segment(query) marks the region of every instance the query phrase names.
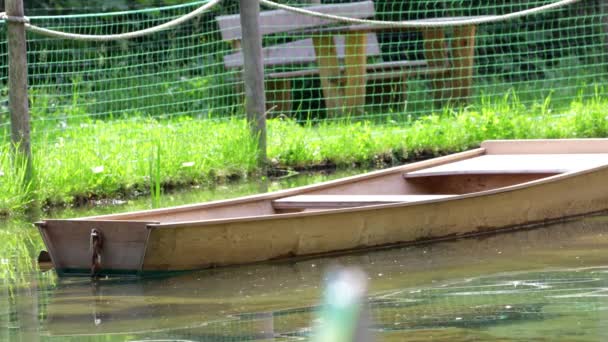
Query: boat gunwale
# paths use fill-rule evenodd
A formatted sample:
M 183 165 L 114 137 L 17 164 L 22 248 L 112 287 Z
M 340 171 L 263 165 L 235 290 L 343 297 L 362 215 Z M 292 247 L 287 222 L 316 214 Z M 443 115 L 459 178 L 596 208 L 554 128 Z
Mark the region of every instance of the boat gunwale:
M 437 199 L 412 202 L 392 203 L 347 208 L 327 209 L 314 211 L 253 216 L 247 216 L 232 218 L 226 218 L 191 221 L 186 221 L 152 224 L 148 225 L 148 229 L 161 229 L 184 228 L 245 222 L 250 221 L 257 221 L 287 219 L 291 218 L 328 215 L 343 213 L 370 211 L 381 209 L 406 207 L 439 203 L 450 201 L 456 201 L 510 192 L 542 185 L 555 182 L 608 168 L 607 164 L 585 169 L 575 170 L 509 186 L 493 189 Z

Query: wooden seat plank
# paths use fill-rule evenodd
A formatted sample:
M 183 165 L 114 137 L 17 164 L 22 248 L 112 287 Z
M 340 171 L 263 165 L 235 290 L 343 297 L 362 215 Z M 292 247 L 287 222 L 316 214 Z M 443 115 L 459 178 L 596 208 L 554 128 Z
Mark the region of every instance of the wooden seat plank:
M 587 168 L 598 167 L 604 165 L 608 165 L 608 154 L 530 154 L 528 155 L 485 155 L 452 163 L 415 171 L 404 174 L 404 178 L 412 178 L 436 176 L 461 175 L 486 174 L 556 174 L 574 171 Z
M 263 48 L 262 51 L 265 66 L 275 66 L 312 63 L 316 62 L 316 57 L 312 38 L 309 38 L 287 43 L 274 45 Z M 242 50 L 224 57 L 224 63 L 227 68 L 239 68 L 243 67 L 244 61 Z M 372 57 L 379 56 L 381 53 L 376 34 L 369 34 L 367 37 L 366 55 Z M 334 41 L 336 46 L 338 58 L 344 61 L 346 46 L 344 36 L 334 36 Z
M 395 203 L 405 203 L 434 200 L 452 197 L 455 195 L 298 195 L 279 199 L 273 201 L 273 207 L 276 209 L 321 209 L 344 208 Z

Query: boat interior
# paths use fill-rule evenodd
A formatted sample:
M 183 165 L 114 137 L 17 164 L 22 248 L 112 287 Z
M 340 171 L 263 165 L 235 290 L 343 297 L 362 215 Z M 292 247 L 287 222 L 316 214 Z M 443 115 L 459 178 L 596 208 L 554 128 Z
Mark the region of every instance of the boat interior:
M 474 150 L 421 162 L 295 189 L 222 201 L 170 208 L 94 217 L 87 219 L 104 220 L 133 220 L 171 224 L 179 222 L 187 222 L 237 218 L 349 208 L 392 203 L 405 203 L 446 200 L 460 195 L 501 188 L 529 182 L 561 174 L 608 165 L 608 154 L 597 151 L 577 153 L 570 151 L 566 154 L 557 152 L 525 154 L 521 152 L 511 153 L 488 153 L 487 149 L 480 148 Z
M 569 172 L 593 167 L 608 164 L 608 155 L 604 155 L 588 154 L 541 154 L 525 155 L 483 155 L 408 172 L 401 173 L 399 179 L 390 181 L 388 176 L 384 180 L 389 185 L 389 189 L 382 189 L 372 186 L 367 186 L 363 195 L 353 188 L 344 195 L 299 195 L 278 199 L 273 201 L 274 210 L 284 211 L 295 210 L 328 209 L 402 202 L 415 202 L 436 200 L 516 185 Z

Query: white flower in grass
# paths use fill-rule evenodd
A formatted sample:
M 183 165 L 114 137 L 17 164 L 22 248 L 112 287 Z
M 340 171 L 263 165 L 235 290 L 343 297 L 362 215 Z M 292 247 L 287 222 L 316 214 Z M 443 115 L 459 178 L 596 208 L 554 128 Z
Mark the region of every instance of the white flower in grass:
M 96 174 L 103 173 L 104 171 L 104 166 L 97 166 L 92 168 L 91 169 L 94 174 Z
M 185 162 L 183 163 L 182 163 L 181 167 L 184 168 L 193 167 L 195 164 L 195 162 Z
M 65 143 L 64 139 L 61 137 L 57 140 L 59 141 L 55 143 L 55 146 L 56 148 L 63 147 Z
M 5 175 L 4 171 L 0 170 L 0 177 L 6 176 Z

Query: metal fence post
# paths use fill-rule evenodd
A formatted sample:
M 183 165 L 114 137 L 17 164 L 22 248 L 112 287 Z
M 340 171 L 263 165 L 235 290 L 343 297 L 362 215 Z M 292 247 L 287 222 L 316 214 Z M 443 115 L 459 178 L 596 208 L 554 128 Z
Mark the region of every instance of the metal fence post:
M 266 105 L 264 79 L 264 69 L 262 51 L 262 39 L 259 22 L 260 8 L 259 0 L 240 0 L 240 17 L 242 32 L 242 48 L 244 59 L 244 77 L 246 100 L 246 106 L 247 118 L 251 132 L 257 138 L 258 144 L 258 164 L 265 168 L 266 160 L 266 126 L 265 109 Z
M 7 19 L 8 58 L 9 64 L 8 78 L 9 82 L 9 107 L 11 119 L 11 141 L 17 148 L 15 152 L 25 158 L 26 166 L 26 182 L 31 182 L 33 175 L 30 141 L 30 124 L 27 82 L 28 76 L 25 23 Z M 6 0 L 6 15 L 10 17 L 24 17 L 24 13 L 23 0 Z M 20 163 L 21 158 L 14 158 L 17 163 Z

